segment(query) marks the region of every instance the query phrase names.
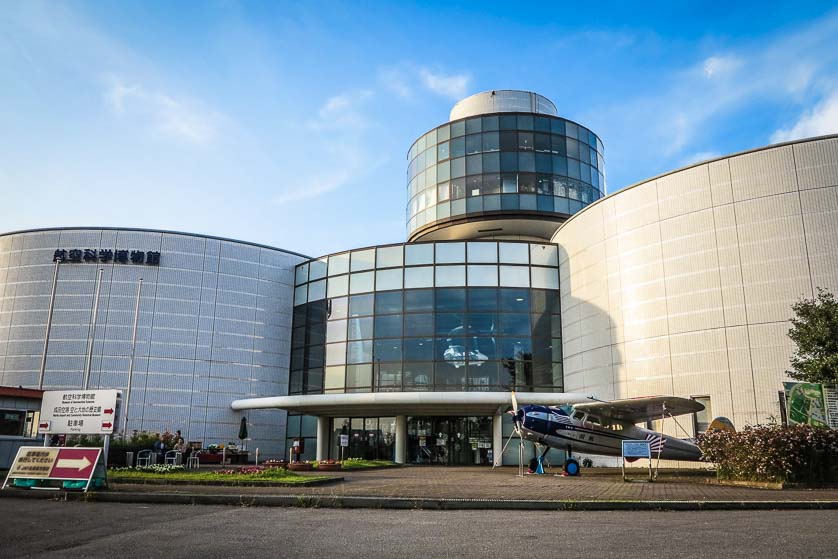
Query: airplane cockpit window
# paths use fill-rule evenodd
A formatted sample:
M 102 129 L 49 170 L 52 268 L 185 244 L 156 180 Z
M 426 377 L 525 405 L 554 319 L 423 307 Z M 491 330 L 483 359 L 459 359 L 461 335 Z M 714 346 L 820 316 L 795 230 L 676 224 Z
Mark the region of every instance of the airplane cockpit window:
M 587 421 L 595 425 L 601 425 L 600 420 L 598 417 L 589 415 L 587 419 Z
M 578 411 L 573 415 L 573 417 L 574 419 L 579 420 L 581 421 L 584 417 L 584 412 Z
M 558 407 L 560 408 L 559 409 L 566 413 L 568 416 L 572 415 L 573 410 L 573 406 L 569 405 L 562 405 Z

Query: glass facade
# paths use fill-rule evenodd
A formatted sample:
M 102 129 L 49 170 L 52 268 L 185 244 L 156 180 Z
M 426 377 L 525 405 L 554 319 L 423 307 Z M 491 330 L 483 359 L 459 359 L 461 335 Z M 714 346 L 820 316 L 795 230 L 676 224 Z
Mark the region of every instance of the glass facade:
M 298 268 L 293 324 L 289 395 L 302 394 L 396 391 L 464 391 L 509 390 L 550 392 L 563 390 L 557 250 L 556 245 L 520 242 L 439 242 L 378 247 L 334 255 L 302 264 Z
M 499 113 L 454 121 L 436 128 L 418 139 L 409 150 L 407 223 L 409 236 L 428 224 L 447 221 L 474 214 L 511 213 L 557 214 L 566 217 L 603 196 L 605 191 L 603 144 L 593 132 L 573 122 L 557 117 L 527 113 Z

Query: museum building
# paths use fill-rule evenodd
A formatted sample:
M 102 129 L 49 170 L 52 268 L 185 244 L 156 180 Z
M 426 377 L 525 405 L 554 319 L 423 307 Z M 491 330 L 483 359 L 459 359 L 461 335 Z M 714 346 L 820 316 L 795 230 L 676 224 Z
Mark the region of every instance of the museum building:
M 269 457 L 285 456 L 294 439 L 304 442 L 303 459 L 361 457 L 425 464 L 489 464 L 503 461 L 500 450 L 511 429 L 506 411 L 514 389 L 520 403 L 555 404 L 662 394 L 697 398 L 708 410 L 686 422 L 689 436 L 701 431 L 712 416 L 725 415 L 738 427 L 782 416 L 781 390 L 792 349 L 787 336 L 792 303 L 823 288 L 838 291 L 838 136 L 828 136 L 775 145 L 692 165 L 605 195 L 604 146 L 594 132 L 559 115 L 552 101 L 529 91 L 489 91 L 457 102 L 448 122 L 421 136 L 408 150 L 407 197 L 407 243 L 363 248 L 314 258 L 251 243 L 164 231 L 91 228 L 53 229 L 0 234 L 0 385 L 34 388 L 117 388 L 130 395 L 127 430 L 181 430 L 188 439 L 211 443 L 235 440 L 241 416 L 247 416 L 252 445 Z M 683 427 L 666 420 L 656 428 L 684 437 Z

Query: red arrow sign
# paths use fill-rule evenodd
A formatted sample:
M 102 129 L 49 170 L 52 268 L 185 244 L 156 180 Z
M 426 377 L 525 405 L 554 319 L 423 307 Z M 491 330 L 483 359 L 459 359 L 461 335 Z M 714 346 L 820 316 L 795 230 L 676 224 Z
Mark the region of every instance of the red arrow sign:
M 56 460 L 49 477 L 61 479 L 86 479 L 90 477 L 97 461 L 99 455 L 100 449 L 83 448 L 61 448 L 58 453 Z
M 47 422 L 43 422 L 45 423 L 39 423 L 39 428 L 43 429 L 47 429 L 49 427 L 49 423 Z
M 110 428 L 112 427 L 112 423 L 108 422 L 103 422 L 102 425 L 103 428 Z
M 102 410 L 104 414 L 113 414 L 114 410 L 109 408 L 109 409 Z

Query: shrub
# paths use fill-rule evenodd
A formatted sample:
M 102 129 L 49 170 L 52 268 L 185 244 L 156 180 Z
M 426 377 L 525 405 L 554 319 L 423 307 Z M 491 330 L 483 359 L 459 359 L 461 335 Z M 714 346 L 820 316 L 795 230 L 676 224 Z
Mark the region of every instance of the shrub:
M 750 426 L 738 432 L 714 430 L 700 436 L 697 442 L 703 453 L 702 459 L 716 464 L 718 479 L 779 482 L 807 482 L 812 483 L 838 481 L 838 431 L 809 425 L 784 426 L 775 424 Z

